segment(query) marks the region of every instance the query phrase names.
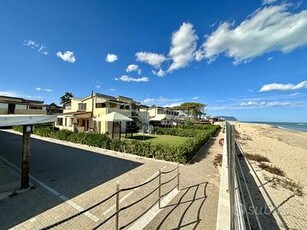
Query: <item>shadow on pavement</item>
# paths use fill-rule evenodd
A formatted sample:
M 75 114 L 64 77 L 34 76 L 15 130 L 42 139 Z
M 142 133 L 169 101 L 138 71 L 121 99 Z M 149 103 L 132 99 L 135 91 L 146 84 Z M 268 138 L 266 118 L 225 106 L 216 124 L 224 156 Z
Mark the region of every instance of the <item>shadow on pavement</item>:
M 30 166 L 30 174 L 37 179 L 66 197 L 70 199 L 94 188 L 129 171 L 141 166 L 141 163 L 105 155 L 70 147 L 31 138 Z M 42 203 L 35 207 L 32 206 L 38 202 L 21 199 L 28 193 L 37 193 L 40 188 L 28 191 L 24 194 L 20 194 L 16 196 L 0 201 L 0 215 L 1 223 L 0 229 L 12 227 L 57 205 L 64 202 L 54 195 L 52 198 L 37 197 Z M 0 131 L 0 155 L 8 161 L 20 168 L 21 162 L 21 152 L 22 136 Z M 21 212 L 25 215 L 20 215 Z
M 170 219 L 172 214 L 176 215 L 176 218 L 172 217 L 174 223 L 178 222 L 177 227 L 171 229 L 180 229 L 186 227 L 193 228 L 191 229 L 196 229 L 198 225 L 201 220 L 201 211 L 205 202 L 207 198 L 206 191 L 208 182 L 203 182 L 205 183 L 201 183 L 181 189 L 180 192 L 179 199 L 176 203 L 172 204 L 162 207 L 162 209 L 170 209 L 165 217 L 161 221 L 155 229 L 164 229 L 163 224 Z M 175 212 L 180 212 L 179 218 L 178 218 Z

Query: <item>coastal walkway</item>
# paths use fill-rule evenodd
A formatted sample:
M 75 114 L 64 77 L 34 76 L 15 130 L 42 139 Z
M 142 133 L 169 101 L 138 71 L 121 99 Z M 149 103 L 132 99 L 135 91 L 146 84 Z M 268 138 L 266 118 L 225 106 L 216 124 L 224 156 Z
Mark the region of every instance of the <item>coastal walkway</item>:
M 20 181 L 18 152 L 20 151 L 20 135 L 0 131 L 0 138 L 0 190 L 0 229 L 40 229 L 79 212 L 94 204 L 102 199 L 115 192 L 118 180 L 121 188 L 129 187 L 151 180 L 159 170 L 168 171 L 178 167 L 174 163 L 144 158 L 128 154 L 121 153 L 55 140 L 33 136 L 31 157 L 33 162 L 30 168 L 32 188 L 22 193 L 12 193 L 18 186 Z M 215 155 L 221 152 L 221 148 L 216 141 L 221 137 L 215 137 L 203 148 L 191 164 L 187 166 L 180 165 L 180 187 L 179 192 L 171 202 L 162 207 L 159 214 L 147 225 L 146 229 L 165 229 L 181 227 L 187 229 L 214 229 L 215 227 L 218 198 L 219 174 L 218 170 L 211 165 Z M 82 215 L 63 226 L 58 226 L 57 229 L 75 228 L 92 229 L 115 210 L 114 201 L 108 203 Z M 132 202 L 136 199 L 147 194 L 156 184 L 143 189 L 137 189 L 121 194 L 120 199 L 122 206 Z M 131 209 L 120 217 L 121 225 L 135 214 L 143 211 L 157 198 L 147 198 L 142 204 Z M 108 225 L 100 229 L 114 229 L 114 221 Z M 170 187 L 166 187 L 162 192 L 168 191 Z
M 217 213 L 219 194 L 219 186 L 220 174 L 218 168 L 213 167 L 213 161 L 216 155 L 222 153 L 222 148 L 217 141 L 225 136 L 221 131 L 217 136 L 212 138 L 199 152 L 196 158 L 188 165 L 180 167 L 180 192 L 169 204 L 162 208 L 162 211 L 149 224 L 145 229 L 149 230 L 152 229 L 199 229 L 203 230 L 210 229 L 216 229 Z

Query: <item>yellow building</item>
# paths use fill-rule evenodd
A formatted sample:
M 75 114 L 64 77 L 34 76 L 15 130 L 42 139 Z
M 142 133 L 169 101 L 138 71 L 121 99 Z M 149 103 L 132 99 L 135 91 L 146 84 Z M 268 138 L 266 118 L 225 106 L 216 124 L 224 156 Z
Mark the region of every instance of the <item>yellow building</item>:
M 127 125 L 133 125 L 135 126 L 146 123 L 147 119 L 147 115 L 146 111 L 140 111 L 140 103 L 137 102 L 130 98 L 125 97 L 121 96 L 115 97 L 98 93 L 94 93 L 94 94 L 84 98 L 72 98 L 67 102 L 63 104 L 63 114 L 57 116 L 58 118 L 55 126 L 61 129 L 67 129 L 73 131 L 85 132 L 106 133 L 106 132 L 111 133 L 112 132 L 114 123 L 110 122 L 104 121 L 104 116 L 112 112 L 116 112 L 121 114 L 127 117 L 133 118 L 134 122 Z M 122 131 L 126 131 L 126 123 L 122 123 L 121 126 Z

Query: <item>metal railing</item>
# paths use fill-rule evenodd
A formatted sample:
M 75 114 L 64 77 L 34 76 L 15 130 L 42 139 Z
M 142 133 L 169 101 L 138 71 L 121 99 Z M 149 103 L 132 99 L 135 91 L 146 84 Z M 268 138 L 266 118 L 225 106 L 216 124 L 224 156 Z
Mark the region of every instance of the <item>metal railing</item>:
M 226 139 L 228 175 L 228 187 L 230 207 L 230 229 L 239 230 L 252 229 L 251 223 L 250 216 L 247 211 L 248 210 L 247 201 L 255 211 L 256 210 L 247 180 L 240 163 L 236 149 L 237 145 L 235 134 L 235 126 L 230 124 L 229 122 L 226 122 Z M 262 229 L 262 227 L 258 216 L 254 214 L 255 223 L 253 223 L 257 225 L 257 229 Z M 246 194 L 244 197 L 244 193 Z
M 116 185 L 116 191 L 112 194 L 102 200 L 91 206 L 77 213 L 41 229 L 44 230 L 51 229 L 63 224 L 67 223 L 75 218 L 81 216 L 79 215 L 85 214 L 97 207 L 105 203 L 115 197 L 115 210 L 112 214 L 102 221 L 95 225 L 92 229 L 96 229 L 100 228 L 112 219 L 115 219 L 114 230 L 122 229 L 126 228 L 132 224 L 144 215 L 148 211 L 156 205 L 161 209 L 161 200 L 175 189 L 179 189 L 180 178 L 179 167 L 179 163 L 174 169 L 167 171 L 162 171 L 162 169 L 159 170 L 154 177 L 149 180 L 138 185 L 125 188 L 120 188 L 119 182 Z M 150 206 L 139 215 L 129 222 L 124 224 L 125 225 L 120 225 L 120 213 L 140 203 L 148 197 L 158 191 L 158 196 L 150 205 Z M 133 202 L 125 206 L 120 207 L 120 194 L 123 192 L 134 190 L 134 191 L 140 188 L 150 184 L 157 180 L 158 178 L 158 185 L 151 190 L 150 192 Z M 171 183 L 171 182 L 177 179 L 174 187 L 173 187 L 163 194 L 162 193 L 162 186 L 165 186 Z M 174 173 L 176 174 L 166 181 L 162 182 L 163 175 L 168 175 Z
M 238 160 L 235 147 L 236 144 L 235 139 L 235 127 L 228 122 L 226 122 L 226 132 L 226 136 L 225 141 L 227 154 L 228 180 L 228 188 L 230 208 L 229 213 L 230 211 L 230 229 L 235 230 L 233 229 L 237 229 L 241 230 L 249 229 L 250 224 L 246 224 L 246 218 L 244 209 L 245 205 L 242 190 L 242 183 L 240 179 L 238 173 L 239 168 L 240 170 L 240 165 L 238 164 Z

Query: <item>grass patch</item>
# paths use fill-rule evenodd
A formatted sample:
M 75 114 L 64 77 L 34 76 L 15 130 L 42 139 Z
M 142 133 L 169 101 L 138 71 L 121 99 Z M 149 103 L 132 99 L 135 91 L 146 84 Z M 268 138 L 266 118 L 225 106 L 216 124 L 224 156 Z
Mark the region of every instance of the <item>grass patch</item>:
M 285 172 L 278 167 L 269 165 L 264 163 L 260 163 L 259 166 L 262 169 L 276 175 L 281 176 L 285 176 Z
M 251 160 L 259 162 L 270 162 L 270 161 L 267 157 L 257 154 L 251 154 L 245 153 L 245 156 L 250 160 Z
M 175 146 L 179 146 L 183 144 L 183 143 L 192 138 L 186 137 L 175 136 L 167 135 L 143 135 L 137 134 L 132 137 L 128 137 L 125 139 L 130 140 L 135 140 L 149 142 L 152 144 L 158 144 Z

